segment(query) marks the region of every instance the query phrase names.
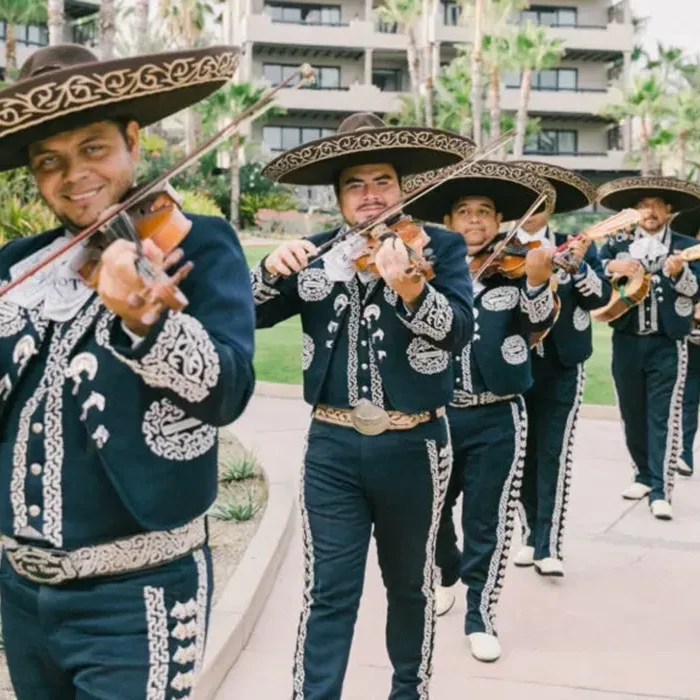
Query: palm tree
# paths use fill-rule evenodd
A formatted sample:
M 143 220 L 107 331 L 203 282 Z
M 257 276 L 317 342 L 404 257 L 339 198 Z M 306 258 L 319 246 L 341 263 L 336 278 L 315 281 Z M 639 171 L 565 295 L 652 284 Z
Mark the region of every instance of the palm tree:
M 64 11 L 64 0 L 48 0 L 47 8 L 48 10 L 48 16 L 49 44 L 53 46 L 63 42 L 65 16 Z
M 108 60 L 114 57 L 115 40 L 116 32 L 116 17 L 117 9 L 115 5 L 115 0 L 101 0 L 99 16 L 99 44 L 103 60 Z
M 8 73 L 14 72 L 17 67 L 16 52 L 15 25 L 45 22 L 47 18 L 47 8 L 45 0 L 0 0 L 0 20 L 6 21 L 5 50 L 5 66 Z
M 416 115 L 420 113 L 421 84 L 424 73 L 416 33 L 417 24 L 423 13 L 421 0 L 384 0 L 384 5 L 375 8 L 374 13 L 379 20 L 390 25 L 395 24 L 405 29 L 408 40 L 407 56 L 409 76 Z
M 149 22 L 150 0 L 136 0 L 135 10 L 137 37 L 137 52 L 141 55 L 147 53 L 149 45 Z
M 474 0 L 475 4 L 475 18 L 474 49 L 472 53 L 472 63 L 471 67 L 472 77 L 472 88 L 471 97 L 473 121 L 473 138 L 477 147 L 482 146 L 482 126 L 483 96 L 481 83 L 482 77 L 482 52 L 483 30 L 484 0 Z
M 462 135 L 467 135 L 473 132 L 473 117 L 471 97 L 472 91 L 471 58 L 468 52 L 463 51 L 444 69 L 436 84 L 436 125 L 440 128 L 456 132 Z
M 238 83 L 225 86 L 221 88 L 199 104 L 197 109 L 202 118 L 205 133 L 208 137 L 213 134 L 222 118 L 232 119 L 256 103 L 265 92 L 265 88 L 257 88 L 250 83 Z M 233 227 L 238 226 L 239 220 L 240 178 L 240 149 L 242 145 L 242 138 L 238 132 L 232 136 L 230 152 L 230 176 L 231 182 L 230 205 L 230 217 Z M 284 109 L 273 107 L 263 114 L 262 119 L 273 118 L 285 114 Z
M 513 53 L 514 63 L 522 70 L 520 98 L 516 127 L 516 134 L 514 146 L 514 156 L 518 158 L 522 157 L 526 131 L 533 72 L 553 68 L 558 64 L 564 52 L 563 42 L 559 40 L 550 40 L 547 35 L 547 30 L 528 22 L 526 26 L 520 29 L 514 39 L 513 46 Z
M 671 137 L 671 143 L 675 146 L 680 158 L 678 176 L 685 179 L 687 175 L 688 154 L 692 144 L 700 141 L 700 95 L 692 90 L 685 90 L 674 94 L 668 103 L 668 123 L 667 130 Z

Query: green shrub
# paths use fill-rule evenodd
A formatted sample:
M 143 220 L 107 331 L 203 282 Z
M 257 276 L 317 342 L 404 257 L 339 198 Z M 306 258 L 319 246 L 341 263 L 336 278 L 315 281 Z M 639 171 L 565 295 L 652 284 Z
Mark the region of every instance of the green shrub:
M 182 198 L 182 207 L 184 211 L 196 214 L 219 217 L 223 217 L 223 213 L 214 200 L 205 193 L 188 190 L 183 191 L 181 190 L 177 192 Z
M 40 199 L 26 204 L 16 195 L 0 198 L 0 243 L 4 243 L 10 240 L 43 232 L 56 227 L 57 220 L 51 211 Z
M 296 204 L 294 199 L 291 195 L 284 191 L 271 191 L 265 194 L 251 193 L 245 193 L 240 196 L 240 212 L 241 226 L 244 228 L 255 225 L 255 215 L 259 209 L 271 209 L 279 211 L 283 211 L 295 208 Z

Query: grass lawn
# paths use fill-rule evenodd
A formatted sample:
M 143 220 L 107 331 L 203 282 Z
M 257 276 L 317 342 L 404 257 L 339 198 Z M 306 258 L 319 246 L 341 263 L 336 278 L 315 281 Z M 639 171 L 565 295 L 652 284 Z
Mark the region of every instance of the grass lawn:
M 301 383 L 300 353 L 301 339 L 301 329 L 297 318 L 292 318 L 273 328 L 257 331 L 256 338 L 255 368 L 257 380 L 283 383 Z M 587 378 L 584 399 L 586 403 L 611 405 L 615 403 L 610 370 L 611 364 L 611 332 L 607 324 L 593 323 L 594 354 L 586 364 Z M 249 265 L 253 265 L 273 249 L 262 246 L 248 246 L 244 249 Z

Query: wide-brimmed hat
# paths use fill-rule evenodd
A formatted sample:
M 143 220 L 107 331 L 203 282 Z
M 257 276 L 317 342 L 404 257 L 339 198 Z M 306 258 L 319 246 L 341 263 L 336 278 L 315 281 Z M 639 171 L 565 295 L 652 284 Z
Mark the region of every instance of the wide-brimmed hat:
M 596 188 L 589 180 L 575 172 L 552 164 L 528 160 L 516 160 L 511 164 L 526 168 L 539 176 L 548 180 L 555 189 L 557 194 L 556 207 L 553 213 L 558 214 L 572 212 L 585 207 L 595 201 Z
M 413 203 L 404 207 L 405 213 L 425 221 L 442 222 L 445 215 L 450 214 L 454 203 L 462 197 L 471 196 L 487 197 L 493 201 L 497 212 L 501 214 L 504 221 L 512 221 L 521 218 L 542 193 L 547 197 L 540 211 L 552 211 L 556 201 L 556 192 L 547 180 L 539 177 L 530 171 L 508 163 L 489 161 L 480 161 L 470 165 L 464 174 L 450 179 L 423 195 Z M 409 195 L 438 174 L 433 171 L 408 178 L 404 184 L 404 191 Z M 442 173 L 447 177 L 462 166 L 459 164 L 443 169 Z
M 700 207 L 694 209 L 682 211 L 674 216 L 670 224 L 671 229 L 675 232 L 694 238 L 698 237 L 700 230 Z
M 133 119 L 143 126 L 153 123 L 198 102 L 227 82 L 233 75 L 238 63 L 239 52 L 235 47 L 219 46 L 101 61 L 89 50 L 80 45 L 66 44 L 39 49 L 23 63 L 17 81 L 0 91 L 0 171 L 27 165 L 27 147 L 32 143 L 92 123 L 108 119 Z
M 401 177 L 427 170 L 440 168 L 470 157 L 474 150 L 474 141 L 457 134 L 436 129 L 420 127 L 388 126 L 378 117 L 371 113 L 356 113 L 344 120 L 340 125 L 335 135 L 312 141 L 287 151 L 274 159 L 262 170 L 262 175 L 276 182 L 307 186 L 336 184 L 340 172 L 348 167 L 374 163 L 391 163 Z
M 604 184 L 598 189 L 597 198 L 602 206 L 609 209 L 619 211 L 626 208 L 634 208 L 642 199 L 650 197 L 658 197 L 670 205 L 673 211 L 680 211 L 694 208 L 700 206 L 700 187 L 694 183 L 671 177 L 650 177 L 640 176 L 617 179 Z

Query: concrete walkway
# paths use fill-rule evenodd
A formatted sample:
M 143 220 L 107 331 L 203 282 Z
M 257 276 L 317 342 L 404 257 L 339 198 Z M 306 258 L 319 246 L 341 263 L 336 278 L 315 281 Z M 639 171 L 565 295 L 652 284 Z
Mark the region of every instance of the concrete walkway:
M 498 627 L 505 654 L 495 665 L 481 664 L 470 657 L 463 633 L 464 599 L 438 625 L 431 700 L 561 700 L 700 699 L 700 476 L 690 480 L 679 478 L 674 496 L 675 521 L 654 521 L 645 503 L 629 504 L 618 496 L 631 477 L 618 422 L 582 420 L 577 435 L 572 500 L 567 529 L 566 577 L 558 582 L 540 578 L 530 569 L 509 568 L 499 610 Z M 216 697 L 221 700 L 288 700 L 291 693 L 291 664 L 302 589 L 301 543 L 297 532 L 272 594 L 247 645 Z M 384 647 L 385 595 L 373 551 L 342 700 L 387 700 L 391 669 Z M 253 437 L 272 479 L 289 477 L 289 470 L 298 473 L 309 409 L 299 400 L 256 397 L 241 422 L 241 432 Z

